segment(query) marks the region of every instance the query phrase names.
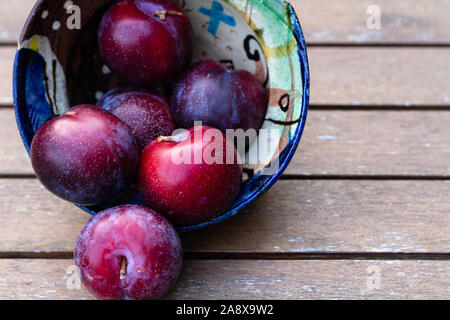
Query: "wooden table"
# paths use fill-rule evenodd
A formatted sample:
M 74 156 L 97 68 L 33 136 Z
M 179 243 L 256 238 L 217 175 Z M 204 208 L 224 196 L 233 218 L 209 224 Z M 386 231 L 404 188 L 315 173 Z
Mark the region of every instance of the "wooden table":
M 245 298 L 310 299 L 335 298 L 431 299 L 450 297 L 450 2 L 437 0 L 294 0 L 308 43 L 312 78 L 310 114 L 301 145 L 284 176 L 263 198 L 231 220 L 206 230 L 182 235 L 186 259 L 183 274 L 169 298 L 209 299 L 214 298 L 240 299 Z M 73 206 L 56 198 L 44 189 L 35 178 L 17 130 L 12 107 L 11 71 L 16 39 L 34 0 L 0 0 L 0 299 L 92 299 L 85 289 L 78 289 L 73 272 L 72 251 L 77 234 L 89 216 Z M 373 4 L 380 6 L 382 17 L 381 31 L 368 30 L 366 9 Z

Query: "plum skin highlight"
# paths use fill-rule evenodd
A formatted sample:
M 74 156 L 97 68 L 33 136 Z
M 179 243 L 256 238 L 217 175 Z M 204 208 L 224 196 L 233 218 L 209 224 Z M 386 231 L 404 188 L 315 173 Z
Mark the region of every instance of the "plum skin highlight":
M 30 152 L 32 165 L 38 179 L 47 189 L 59 197 L 70 202 L 86 206 L 104 203 L 110 203 L 120 197 L 135 180 L 139 162 L 139 153 L 137 145 L 129 127 L 114 115 L 93 105 L 80 105 L 73 108 L 66 114 L 48 121 L 38 130 L 33 139 Z
M 139 188 L 145 203 L 165 216 L 174 224 L 180 226 L 195 225 L 211 220 L 226 212 L 231 206 L 238 195 L 242 180 L 242 167 L 237 160 L 237 152 L 233 144 L 220 130 L 205 126 L 200 126 L 189 129 L 186 133 L 190 133 L 180 139 L 180 135 L 163 139 L 159 138 L 150 143 L 144 150 L 142 154 L 138 177 Z M 208 163 L 203 155 L 215 143 L 210 139 L 204 138 L 209 130 L 221 135 L 223 144 L 218 148 L 222 148 L 222 156 L 221 163 Z M 227 149 L 231 144 L 232 150 L 232 163 L 226 163 Z M 186 163 L 182 161 L 174 161 L 179 154 L 187 155 L 190 160 Z M 200 154 L 200 161 L 195 163 L 195 153 Z
M 188 67 L 192 57 L 193 45 L 192 27 L 188 18 L 180 7 L 173 0 L 121 0 L 113 5 L 105 14 L 102 19 L 98 31 L 98 41 L 101 54 L 111 69 L 125 81 L 129 83 L 149 88 L 169 83 Z
M 128 87 L 126 88 L 119 88 L 109 91 L 96 105 L 109 111 L 120 119 L 130 127 L 140 150 L 141 151 L 152 141 L 160 136 L 169 136 L 176 129 L 174 121 L 169 109 L 169 105 L 167 99 L 160 94 L 156 93 L 151 93 L 139 88 Z
M 148 208 L 136 205 L 124 205 L 103 211 L 95 216 L 87 223 L 78 236 L 75 249 L 75 263 L 79 267 L 83 284 L 98 299 L 122 300 L 126 299 L 141 300 L 157 299 L 163 297 L 169 291 L 176 281 L 180 273 L 182 265 L 182 249 L 179 237 L 172 225 L 163 216 Z
M 253 74 L 244 70 L 228 70 L 219 62 L 212 60 L 203 60 L 191 66 L 178 80 L 174 88 L 171 100 L 171 111 L 178 127 L 189 128 L 193 126 L 195 121 L 202 121 L 203 125 L 221 129 L 225 134 L 227 129 L 241 129 L 245 131 L 250 129 L 259 130 L 265 118 L 268 104 L 268 95 L 262 84 L 256 78 Z

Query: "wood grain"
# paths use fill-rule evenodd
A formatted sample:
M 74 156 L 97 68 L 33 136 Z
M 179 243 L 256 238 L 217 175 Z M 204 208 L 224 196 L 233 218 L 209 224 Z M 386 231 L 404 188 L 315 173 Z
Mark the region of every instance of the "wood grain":
M 31 10 L 36 2 L 36 0 L 0 0 L 0 43 L 17 43 L 20 33 L 25 22 Z
M 187 260 L 179 280 L 172 292 L 165 298 L 170 299 L 450 299 L 450 261 L 286 261 L 214 260 L 192 261 Z M 0 299 L 90 299 L 94 298 L 81 285 L 78 290 L 78 275 L 73 273 L 73 260 L 0 260 Z
M 450 106 L 450 2 L 435 0 L 340 0 L 293 0 L 308 43 L 318 45 L 309 47 L 311 75 L 311 103 L 317 108 L 331 109 L 325 111 L 311 110 L 301 145 L 284 176 L 265 196 L 230 220 L 208 229 L 181 235 L 188 257 L 200 257 L 206 260 L 187 260 L 178 284 L 167 298 L 184 299 L 450 299 L 450 216 L 450 164 L 450 113 L 446 111 Z M 30 162 L 19 136 L 12 108 L 12 68 L 16 39 L 35 0 L 0 0 L 0 177 L 0 299 L 93 299 L 85 289 L 67 289 L 67 281 L 79 278 L 70 275 L 73 260 L 39 260 L 5 259 L 12 256 L 70 257 L 77 234 L 90 216 L 73 206 L 53 196 L 34 178 L 10 179 L 8 175 L 32 175 Z M 329 258 L 334 254 L 344 257 L 360 256 L 365 258 L 378 256 L 377 260 L 277 260 L 295 254 L 317 254 Z M 368 5 L 379 5 L 382 15 L 382 29 L 377 31 L 367 30 Z M 386 261 L 381 254 L 390 254 L 397 259 L 401 257 L 437 256 L 443 260 Z M 373 270 L 380 275 L 380 288 L 369 289 Z M 241 260 L 211 260 L 218 254 L 224 256 L 236 254 Z M 251 260 L 269 253 L 274 260 Z M 349 45 L 382 45 L 378 47 L 335 47 Z M 369 111 L 374 108 L 399 109 L 403 111 Z M 417 106 L 423 111 L 409 111 L 410 106 Z M 396 180 L 388 177 L 409 179 Z
M 312 105 L 353 106 L 360 106 L 388 105 L 399 107 L 404 107 L 420 105 L 439 107 L 448 107 L 450 103 L 450 64 L 450 48 L 316 48 L 309 48 L 309 55 L 311 74 L 311 101 Z M 13 47 L 2 47 L 0 53 L 0 104 L 12 104 L 11 80 L 14 51 Z
M 15 118 L 13 109 L 4 109 L 0 108 L 0 174 L 13 174 L 20 173 L 29 174 L 33 173 L 31 162 L 21 139 Z
M 367 43 L 450 43 L 450 36 L 447 31 L 450 27 L 450 4 L 444 1 L 436 0 L 379 0 L 375 1 L 369 0 L 292 0 L 291 2 L 298 13 L 307 41 L 312 44 L 335 43 L 346 43 L 350 44 Z M 0 43 L 15 43 L 27 17 L 36 0 L 1 0 L 0 5 Z M 382 11 L 381 30 L 368 30 L 367 25 L 367 8 L 371 5 L 378 5 Z
M 450 176 L 450 112 L 430 112 L 410 111 L 406 112 L 392 111 L 331 111 L 314 111 L 309 114 L 305 131 L 298 149 L 286 172 L 287 174 L 322 175 L 383 175 L 414 176 L 433 175 Z
M 310 181 L 279 181 L 266 196 L 242 211 L 234 218 L 211 228 L 182 235 L 185 250 L 198 250 L 276 252 L 450 252 L 450 204 L 446 204 L 444 199 L 450 198 L 450 181 Z
M 0 106 L 10 106 L 13 104 L 12 91 L 12 74 L 14 60 L 14 56 L 16 51 L 16 47 L 0 47 Z
M 389 105 L 406 107 L 416 105 L 448 106 L 450 102 L 450 48 L 309 48 L 308 52 L 310 61 L 311 81 L 311 103 L 323 105 L 351 105 L 356 106 Z
M 447 31 L 450 27 L 450 3 L 439 0 L 353 0 L 291 0 L 299 16 L 308 43 L 319 44 L 334 44 L 338 43 L 351 44 L 375 43 L 434 44 L 439 43 L 450 44 L 450 35 Z M 368 30 L 367 25 L 368 16 L 367 8 L 375 4 L 381 9 L 381 30 Z
M 291 175 L 365 175 L 432 176 L 450 176 L 449 158 L 450 154 L 450 135 L 448 131 L 450 127 L 450 113 L 438 111 L 429 112 L 413 111 L 404 112 L 396 111 L 311 111 L 308 117 L 307 125 L 298 150 L 285 173 Z M 0 109 L 0 174 L 33 174 L 29 160 L 19 136 L 12 109 Z
M 278 182 L 265 196 L 230 220 L 210 228 L 182 235 L 183 244 L 186 251 L 267 252 L 283 253 L 288 252 L 391 252 L 421 253 L 426 252 L 450 252 L 450 204 L 444 200 L 450 197 L 450 181 L 367 181 L 311 180 L 293 181 L 289 180 Z M 47 191 L 34 179 L 0 179 L 0 252 L 71 252 L 79 231 L 90 216 L 72 205 L 56 198 Z
M 50 193 L 35 179 L 0 179 L 0 206 L 1 210 L 0 217 L 0 252 L 17 252 L 26 251 L 30 252 L 73 251 L 76 238 L 81 229 L 90 216 L 74 206 L 57 198 Z

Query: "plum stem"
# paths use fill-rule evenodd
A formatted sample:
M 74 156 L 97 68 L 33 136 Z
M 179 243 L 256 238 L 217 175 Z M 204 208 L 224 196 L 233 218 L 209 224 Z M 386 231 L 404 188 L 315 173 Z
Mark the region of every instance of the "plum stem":
M 163 21 L 165 21 L 168 14 L 169 15 L 175 15 L 182 16 L 183 14 L 182 12 L 162 10 L 160 11 L 155 11 L 153 14 L 153 16 L 159 16 L 159 18 Z
M 188 139 L 190 135 L 188 131 L 184 130 L 172 136 L 161 136 L 157 138 L 157 141 L 161 143 L 162 142 L 166 142 L 177 143 L 182 142 Z
M 161 136 L 157 138 L 158 142 L 177 142 L 174 138 L 173 136 Z
M 225 64 L 226 69 L 231 71 L 232 69 L 233 71 L 233 67 L 232 63 L 228 62 Z
M 126 275 L 126 272 L 127 260 L 125 256 L 123 257 L 122 258 L 121 265 L 120 276 L 120 280 L 124 280 Z

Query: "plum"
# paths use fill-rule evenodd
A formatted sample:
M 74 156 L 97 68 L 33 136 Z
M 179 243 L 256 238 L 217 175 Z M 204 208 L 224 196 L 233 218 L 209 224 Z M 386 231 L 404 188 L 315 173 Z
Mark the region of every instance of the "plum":
M 144 150 L 142 154 L 138 178 L 139 188 L 145 203 L 165 216 L 174 224 L 183 226 L 203 223 L 219 216 L 231 207 L 239 192 L 242 179 L 242 168 L 238 160 L 237 152 L 233 143 L 227 139 L 220 130 L 205 126 L 199 126 L 170 137 L 161 137 L 149 144 Z
M 268 104 L 268 96 L 263 86 L 252 73 L 242 70 L 229 70 L 220 63 L 213 60 L 204 60 L 195 64 L 179 79 L 174 88 L 171 101 L 171 111 L 178 127 L 189 128 L 193 126 L 195 121 L 202 121 L 203 125 L 215 127 L 226 133 L 226 129 L 242 129 L 246 131 L 250 129 L 260 130 L 265 117 Z
M 151 141 L 161 136 L 166 136 L 171 135 L 176 128 L 173 118 L 170 112 L 168 102 L 162 95 L 155 93 L 155 94 L 147 92 L 142 89 L 129 87 L 127 88 L 117 88 L 107 93 L 97 104 L 99 106 L 111 112 L 129 126 L 132 130 L 133 135 L 141 152 Z
M 111 69 L 120 77 L 129 83 L 149 87 L 163 85 L 173 80 L 188 67 L 192 56 L 193 44 L 192 27 L 188 18 L 180 7 L 173 0 L 121 0 L 116 3 L 106 12 L 101 21 L 98 32 L 98 41 L 101 54 Z
M 66 114 L 53 119 L 45 123 L 36 133 L 31 144 L 31 155 L 32 165 L 37 177 L 46 188 L 62 199 L 81 205 L 94 205 L 102 203 L 110 203 L 116 199 L 135 181 L 139 162 L 139 150 L 129 127 L 118 118 L 107 111 L 92 105 L 81 105 L 73 108 Z
M 123 299 L 143 300 L 156 299 L 164 296 L 177 280 L 182 266 L 182 249 L 179 237 L 172 225 L 162 216 L 151 209 L 136 205 L 124 205 L 103 211 L 92 218 L 81 231 L 77 239 L 74 256 L 76 265 L 80 268 L 81 278 L 84 285 L 97 299 L 125 300 Z

